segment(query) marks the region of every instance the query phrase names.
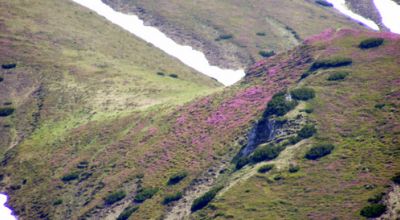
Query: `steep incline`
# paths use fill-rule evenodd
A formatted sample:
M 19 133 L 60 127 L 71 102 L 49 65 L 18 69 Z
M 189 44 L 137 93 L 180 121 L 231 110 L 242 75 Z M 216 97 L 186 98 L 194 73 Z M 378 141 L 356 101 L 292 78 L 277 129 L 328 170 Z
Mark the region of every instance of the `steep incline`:
M 173 109 L 162 106 L 155 106 L 142 111 L 80 125 L 61 134 L 48 136 L 47 130 L 42 130 L 18 146 L 1 168 L 4 178 L 3 183 L 11 197 L 11 203 L 20 217 L 51 219 L 114 219 L 123 212 L 132 219 L 155 219 L 178 216 L 189 218 L 190 208 L 194 199 L 192 195 L 200 195 L 214 186 L 223 186 L 221 192 L 211 204 L 191 215 L 195 219 L 210 217 L 220 219 L 264 219 L 268 218 L 299 219 L 323 219 L 327 216 L 348 219 L 357 219 L 361 208 L 368 204 L 368 198 L 380 192 L 389 192 L 390 179 L 400 168 L 399 140 L 400 74 L 400 38 L 396 35 L 385 33 L 372 33 L 352 30 L 328 31 L 309 39 L 306 44 L 289 51 L 259 62 L 249 68 L 248 75 L 240 84 Z M 249 156 L 251 160 L 239 167 L 238 153 L 247 143 L 255 123 L 261 125 L 265 119 L 272 119 L 276 124 L 273 135 L 255 134 L 262 143 Z M 303 158 L 309 148 L 319 143 L 334 144 L 333 153 L 316 161 Z M 293 100 L 305 95 L 301 93 L 283 94 L 277 92 L 303 87 L 312 88 L 315 93 L 309 101 L 298 101 L 296 108 L 285 109 Z M 383 46 L 361 50 L 358 46 L 361 41 L 373 37 L 384 37 Z M 269 173 L 257 175 L 257 168 L 265 163 L 264 158 L 277 166 Z M 296 139 L 303 127 L 312 123 L 318 132 L 301 134 L 304 140 Z M 276 159 L 271 161 L 279 151 L 283 151 Z M 293 168 L 288 172 L 291 163 Z
M 360 28 L 358 24 L 353 22 L 331 8 L 319 5 L 313 0 L 302 0 L 298 1 L 280 0 L 199 0 L 195 1 L 179 0 L 139 0 L 135 1 L 129 0 L 102 0 L 116 9 L 126 13 L 133 12 L 150 24 L 157 27 L 176 41 L 193 47 L 203 51 L 211 62 L 219 66 L 234 67 L 245 67 L 262 58 L 258 52 L 262 51 L 266 52 L 270 51 L 281 52 L 294 47 L 307 37 L 319 33 L 327 28 Z

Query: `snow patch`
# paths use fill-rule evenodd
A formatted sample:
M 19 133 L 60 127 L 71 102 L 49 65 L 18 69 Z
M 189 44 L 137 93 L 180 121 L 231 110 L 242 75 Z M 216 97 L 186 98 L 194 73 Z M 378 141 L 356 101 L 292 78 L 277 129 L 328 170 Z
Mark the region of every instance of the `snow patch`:
M 0 194 L 0 219 L 3 220 L 14 220 L 18 219 L 16 217 L 12 215 L 12 210 L 5 205 L 5 204 L 7 201 L 7 196 L 4 194 Z
M 374 3 L 380 14 L 382 18 L 382 22 L 386 27 L 390 29 L 391 32 L 395 33 L 400 34 L 400 5 L 391 0 L 374 0 Z
M 139 19 L 136 15 L 130 15 L 118 12 L 102 2 L 101 0 L 71 0 L 94 11 L 108 20 L 149 43 L 162 50 L 168 54 L 178 59 L 185 64 L 190 67 L 210 77 L 214 78 L 226 86 L 231 85 L 238 81 L 245 76 L 244 70 L 236 70 L 222 69 L 216 66 L 211 66 L 203 53 L 192 48 L 193 47 L 187 46 L 179 45 L 156 28 L 149 26 L 145 26 L 143 21 Z
M 351 11 L 347 6 L 345 0 L 325 0 L 328 2 L 332 4 L 333 4 L 334 8 L 341 12 L 343 14 L 357 21 L 362 23 L 370 28 L 374 30 L 380 30 L 379 26 L 373 21 Z M 378 0 L 376 1 L 380 1 L 382 0 Z

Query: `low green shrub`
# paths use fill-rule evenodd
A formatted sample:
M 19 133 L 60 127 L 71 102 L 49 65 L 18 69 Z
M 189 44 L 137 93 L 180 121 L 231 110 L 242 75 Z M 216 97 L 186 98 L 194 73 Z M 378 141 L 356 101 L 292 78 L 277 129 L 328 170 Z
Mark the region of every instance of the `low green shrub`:
M 11 64 L 2 64 L 2 68 L 5 69 L 11 69 L 16 68 L 17 64 L 13 63 Z
M 392 177 L 392 181 L 395 183 L 400 185 L 400 173 L 396 174 L 396 176 Z
M 62 204 L 63 202 L 63 200 L 61 199 L 57 199 L 53 201 L 53 206 L 57 206 Z
M 273 169 L 274 167 L 274 165 L 272 164 L 266 164 L 264 165 L 263 165 L 260 167 L 259 168 L 257 171 L 259 173 L 266 173 Z
M 295 136 L 293 136 L 289 137 L 288 142 L 290 145 L 294 145 L 301 141 L 303 139 L 301 138 L 297 135 Z
M 311 72 L 307 71 L 302 74 L 300 79 L 304 79 L 308 77 L 310 74 L 311 76 Z
M 231 34 L 225 34 L 221 35 L 217 38 L 214 40 L 217 41 L 226 40 L 234 38 L 233 37 L 233 35 Z
M 349 74 L 348 72 L 333 72 L 335 73 L 330 73 L 330 74 L 327 79 L 329 81 L 336 81 L 345 79 Z
M 369 38 L 364 40 L 359 44 L 359 48 L 364 49 L 368 49 L 377 47 L 381 46 L 384 42 L 384 39 L 382 38 Z
M 288 171 L 291 173 L 295 173 L 299 171 L 300 169 L 301 168 L 297 165 L 291 164 L 290 163 Z
M 271 101 L 267 104 L 267 108 L 264 113 L 265 116 L 269 116 L 273 115 L 282 116 L 286 114 L 288 112 L 292 110 L 297 106 L 298 102 L 294 100 L 290 100 L 286 99 L 286 93 L 284 92 L 279 92 L 272 97 Z
M 374 106 L 376 109 L 382 109 L 387 105 L 383 103 L 379 103 Z
M 361 215 L 368 218 L 375 218 L 381 216 L 386 210 L 386 206 L 382 204 L 372 204 L 365 207 L 360 211 L 360 215 Z
M 116 220 L 125 220 L 129 219 L 130 216 L 139 209 L 139 206 L 132 206 L 125 208 L 122 213 L 118 216 Z
M 139 190 L 134 198 L 134 201 L 140 203 L 144 202 L 146 200 L 151 198 L 157 193 L 159 189 L 157 188 L 144 188 L 140 190 Z
M 331 153 L 331 152 L 334 148 L 335 147 L 331 144 L 319 144 L 314 146 L 306 153 L 305 158 L 311 160 L 315 160 L 325 156 Z
M 180 77 L 176 74 L 169 74 L 169 77 L 173 78 L 177 78 Z
M 259 51 L 259 55 L 265 58 L 267 58 L 275 55 L 275 52 L 273 50 L 269 51 L 267 51 L 261 50 L 263 51 Z
M 266 33 L 264 32 L 257 32 L 256 35 L 259 36 L 266 36 Z
M 163 72 L 157 72 L 157 75 L 162 76 L 164 76 L 167 75 Z
M 61 179 L 63 182 L 69 182 L 75 180 L 79 178 L 79 173 L 77 172 L 73 172 L 69 173 L 63 176 Z
M 239 158 L 236 162 L 236 167 L 235 165 L 236 170 L 238 170 L 245 166 L 250 162 L 248 157 L 243 157 Z
M 313 124 L 308 124 L 306 125 L 298 132 L 298 136 L 303 139 L 306 139 L 312 137 L 317 131 L 317 130 Z
M 180 200 L 182 197 L 182 193 L 180 192 L 176 192 L 178 193 L 166 195 L 163 200 L 162 204 L 166 205 L 172 202 Z
M 111 205 L 125 198 L 126 197 L 126 193 L 123 191 L 122 190 L 115 192 L 111 193 L 104 198 L 104 201 L 106 205 Z
M 13 107 L 0 107 L 0 117 L 5 117 L 9 116 L 13 114 L 15 110 Z
M 315 61 L 311 67 L 310 66 L 310 71 L 314 71 L 322 68 L 323 69 L 340 67 L 345 66 L 351 65 L 352 63 L 352 59 L 348 58 L 337 57 L 337 58 L 328 59 L 320 60 Z
M 306 100 L 313 99 L 315 96 L 315 91 L 311 88 L 299 88 L 291 91 L 290 93 L 293 99 L 300 100 Z
M 284 148 L 283 146 L 269 145 L 264 145 L 266 146 L 261 146 L 257 148 L 251 156 L 250 158 L 253 163 L 257 163 L 263 161 L 271 160 L 276 158 Z
M 194 212 L 203 208 L 208 205 L 208 203 L 212 201 L 219 191 L 223 189 L 223 186 L 218 186 L 213 188 L 198 198 L 194 200 L 194 201 L 191 207 L 191 211 Z
M 169 179 L 167 184 L 170 185 L 174 185 L 178 183 L 186 177 L 187 177 L 188 173 L 186 171 L 183 171 L 176 173 L 172 175 Z

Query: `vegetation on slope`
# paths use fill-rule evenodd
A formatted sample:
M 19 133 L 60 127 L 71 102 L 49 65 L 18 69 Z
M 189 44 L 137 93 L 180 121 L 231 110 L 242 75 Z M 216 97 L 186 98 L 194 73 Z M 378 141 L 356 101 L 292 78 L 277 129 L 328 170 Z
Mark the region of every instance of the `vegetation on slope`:
M 328 28 L 341 28 L 345 27 L 359 28 L 358 24 L 352 22 L 339 13 L 332 13 L 331 9 L 324 7 L 314 1 L 293 1 L 259 0 L 252 1 L 236 0 L 220 0 L 216 1 L 200 0 L 196 1 L 178 0 L 162 0 L 156 1 L 140 0 L 136 1 L 122 0 L 105 0 L 104 2 L 116 9 L 125 12 L 133 12 L 149 23 L 157 27 L 177 41 L 189 45 L 193 45 L 198 49 L 202 50 L 211 61 L 222 66 L 245 67 L 262 58 L 266 55 L 271 55 L 269 51 L 281 52 L 300 44 L 302 40 L 311 35 L 317 34 Z

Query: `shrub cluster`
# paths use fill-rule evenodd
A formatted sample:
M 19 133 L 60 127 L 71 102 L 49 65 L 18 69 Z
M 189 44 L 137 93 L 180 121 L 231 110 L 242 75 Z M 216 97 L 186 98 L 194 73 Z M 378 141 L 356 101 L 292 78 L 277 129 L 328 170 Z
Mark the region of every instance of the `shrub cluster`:
M 386 210 L 386 206 L 382 204 L 372 204 L 365 207 L 360 211 L 360 215 L 361 215 L 368 218 L 375 218 L 381 216 Z
M 118 216 L 116 220 L 125 220 L 129 219 L 130 216 L 139 209 L 139 206 L 133 206 L 135 207 L 130 206 L 130 207 L 125 208 L 122 213 Z
M 208 203 L 212 201 L 219 191 L 223 189 L 223 187 L 222 186 L 218 186 L 213 188 L 198 198 L 194 200 L 194 201 L 191 207 L 191 211 L 194 212 L 203 208 L 208 205 Z
M 121 200 L 126 197 L 126 193 L 123 191 L 122 190 L 115 192 L 111 193 L 104 198 L 104 201 L 106 205 L 111 205 Z
M 297 100 L 306 100 L 313 99 L 315 96 L 315 91 L 311 88 L 297 88 L 299 89 L 295 89 L 292 91 L 290 93 L 292 97 L 293 98 Z
M 53 206 L 57 206 L 62 204 L 63 202 L 63 200 L 61 199 L 57 199 L 53 201 Z
M 331 73 L 328 77 L 327 80 L 330 81 L 336 81 L 345 79 L 349 74 L 348 72 L 333 72 L 335 73 Z
M 166 205 L 172 202 L 180 200 L 182 197 L 182 193 L 180 192 L 176 192 L 178 193 L 167 195 L 165 196 L 163 200 L 162 204 Z
M 14 113 L 15 109 L 12 107 L 0 107 L 0 117 L 6 117 Z
M 313 124 L 308 124 L 306 125 L 298 132 L 298 136 L 303 139 L 306 139 L 312 137 L 317 131 L 317 130 Z
M 157 193 L 159 189 L 157 188 L 144 188 L 140 190 L 139 190 L 134 198 L 134 201 L 140 203 L 144 202 L 146 200 L 151 198 Z
M 239 158 L 236 162 L 236 170 L 238 170 L 247 165 L 250 161 L 248 157 L 243 157 Z
M 11 64 L 2 64 L 2 68 L 5 69 L 11 69 L 16 68 L 17 64 L 13 63 Z
M 163 72 L 157 72 L 157 75 L 161 76 L 165 76 L 165 73 Z
M 338 67 L 347 66 L 352 64 L 352 59 L 348 58 L 336 57 L 338 58 L 327 59 L 315 61 L 311 67 L 310 66 L 310 71 L 314 71 L 322 68 L 326 69 L 327 68 L 333 68 Z
M 168 181 L 168 185 L 174 185 L 178 183 L 186 177 L 187 177 L 188 173 L 185 171 L 181 171 L 183 172 L 179 172 L 174 174 L 170 177 Z
M 334 148 L 335 147 L 331 144 L 320 144 L 314 146 L 306 153 L 305 158 L 311 160 L 315 160 L 325 156 L 331 153 L 331 152 Z
M 273 115 L 282 116 L 296 107 L 298 103 L 294 100 L 290 100 L 286 99 L 286 92 L 279 92 L 273 96 L 271 101 L 268 103 L 267 108 L 264 114 L 265 116 L 269 116 Z
M 320 5 L 326 7 L 333 7 L 333 4 L 324 0 L 316 0 L 315 2 Z
M 370 38 L 365 40 L 364 40 L 359 44 L 359 48 L 364 49 L 368 49 L 377 47 L 381 46 L 384 42 L 384 39 L 382 38 Z
M 178 78 L 178 75 L 176 74 L 169 74 L 169 77 L 174 78 Z
M 72 173 L 69 173 L 63 176 L 61 179 L 63 182 L 69 182 L 75 180 L 79 178 L 79 173 L 75 172 L 70 172 Z
M 231 34 L 225 34 L 221 35 L 217 38 L 214 40 L 217 41 L 226 40 L 234 38 L 233 37 L 233 35 Z
M 266 173 L 273 169 L 274 167 L 274 165 L 272 164 L 265 164 L 267 165 L 262 165 L 258 170 L 257 169 L 258 173 Z
M 264 145 L 266 146 L 261 146 L 257 148 L 251 156 L 250 158 L 251 162 L 256 163 L 263 161 L 275 159 L 280 153 L 284 148 L 283 146 L 269 145 Z
M 257 32 L 256 35 L 259 36 L 266 36 L 266 33 L 264 32 Z
M 273 50 L 269 51 L 267 51 L 261 50 L 263 51 L 259 51 L 259 55 L 265 58 L 267 58 L 275 55 L 275 52 Z

